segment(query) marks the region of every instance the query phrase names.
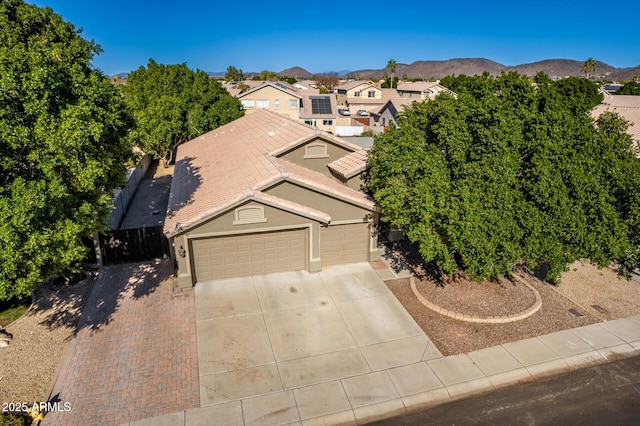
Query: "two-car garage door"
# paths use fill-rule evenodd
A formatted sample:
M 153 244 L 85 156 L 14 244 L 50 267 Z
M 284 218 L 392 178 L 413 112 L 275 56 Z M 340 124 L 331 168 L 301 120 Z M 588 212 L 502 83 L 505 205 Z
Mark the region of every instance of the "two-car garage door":
M 307 229 L 289 230 L 198 239 L 192 241 L 192 249 L 196 281 L 202 281 L 233 277 L 306 269 L 307 247 Z
M 200 282 L 217 279 L 307 269 L 308 247 L 308 228 L 195 239 L 191 242 L 195 280 Z M 369 229 L 368 223 L 357 223 L 355 224 L 334 225 L 320 228 L 320 256 L 322 266 L 368 261 Z

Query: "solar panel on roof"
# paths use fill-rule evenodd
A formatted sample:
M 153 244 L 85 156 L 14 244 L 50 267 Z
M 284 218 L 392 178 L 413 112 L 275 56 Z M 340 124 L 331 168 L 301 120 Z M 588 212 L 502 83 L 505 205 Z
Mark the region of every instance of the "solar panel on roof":
M 328 97 L 311 97 L 312 109 L 312 114 L 332 114 L 330 98 Z

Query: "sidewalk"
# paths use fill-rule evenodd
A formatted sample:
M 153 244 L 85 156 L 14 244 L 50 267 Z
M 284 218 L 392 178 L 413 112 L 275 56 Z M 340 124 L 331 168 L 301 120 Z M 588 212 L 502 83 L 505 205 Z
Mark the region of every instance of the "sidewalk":
M 570 371 L 588 366 L 606 363 L 615 359 L 633 356 L 640 353 L 640 316 L 591 325 L 488 348 L 470 353 L 445 357 L 431 357 L 418 362 L 401 361 L 403 349 L 400 344 L 391 352 L 396 358 L 372 367 L 372 372 L 300 387 L 179 412 L 129 423 L 130 426 L 160 425 L 209 425 L 214 418 L 217 424 L 230 425 L 323 424 L 361 424 L 460 399 L 474 394 L 488 392 L 508 386 Z M 400 265 L 390 266 L 381 262 L 372 266 L 382 279 L 409 276 L 409 272 Z

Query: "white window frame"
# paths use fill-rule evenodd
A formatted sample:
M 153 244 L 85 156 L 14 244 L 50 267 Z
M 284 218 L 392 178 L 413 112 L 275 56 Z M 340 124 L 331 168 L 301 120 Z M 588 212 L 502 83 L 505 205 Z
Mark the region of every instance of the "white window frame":
M 299 101 L 296 99 L 289 99 L 289 109 L 298 109 L 299 105 Z
M 323 119 L 323 126 L 332 126 L 333 124 L 333 120 L 331 119 Z
M 255 100 L 252 100 L 249 99 L 245 100 L 241 100 L 242 105 L 244 109 L 251 109 L 255 108 Z
M 275 99 L 274 102 L 274 109 L 279 109 L 280 107 L 280 101 L 279 99 Z
M 269 100 L 267 99 L 259 99 L 255 101 L 257 103 L 255 104 L 257 109 L 268 109 L 269 107 Z
M 376 91 L 374 90 L 369 90 L 368 93 L 368 98 L 375 98 L 376 94 Z
M 360 97 L 361 95 L 361 91 L 355 91 L 354 93 L 354 97 Z

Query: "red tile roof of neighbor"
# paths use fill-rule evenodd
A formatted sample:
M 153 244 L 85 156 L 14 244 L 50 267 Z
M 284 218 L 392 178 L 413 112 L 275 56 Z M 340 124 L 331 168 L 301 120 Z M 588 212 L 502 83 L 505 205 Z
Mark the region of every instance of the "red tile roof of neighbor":
M 261 200 L 268 204 L 277 205 L 300 214 L 318 219 L 331 220 L 329 215 L 299 204 L 259 192 L 276 182 L 288 180 L 343 199 L 351 203 L 373 210 L 377 210 L 375 202 L 364 193 L 347 187 L 329 177 L 275 157 L 317 137 L 344 147 L 353 152 L 362 150 L 359 146 L 312 127 L 266 110 L 259 110 L 183 144 L 178 149 L 175 168 L 164 228 L 165 233 L 171 236 L 181 232 L 248 199 Z

